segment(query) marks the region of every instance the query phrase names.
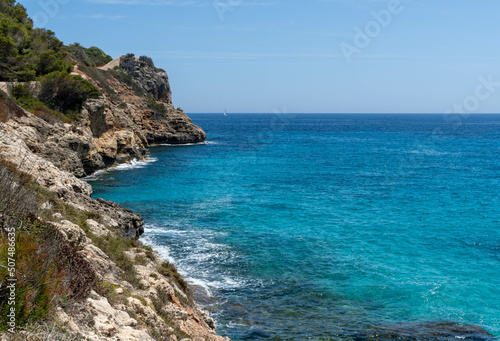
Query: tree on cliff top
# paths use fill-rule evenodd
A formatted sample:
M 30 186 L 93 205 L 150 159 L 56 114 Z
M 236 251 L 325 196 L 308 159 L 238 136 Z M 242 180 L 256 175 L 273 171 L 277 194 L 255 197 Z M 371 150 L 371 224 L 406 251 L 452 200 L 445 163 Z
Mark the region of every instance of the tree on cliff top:
M 67 50 L 71 53 L 74 59 L 79 63 L 88 66 L 93 67 L 97 67 L 102 66 L 112 61 L 112 57 L 108 55 L 103 51 L 97 47 L 93 46 L 89 48 L 85 48 L 78 43 L 74 43 L 67 46 Z
M 28 16 L 25 7 L 12 0 L 0 0 L 0 81 L 33 81 L 37 76 L 42 76 L 55 71 L 65 71 L 70 72 L 72 68 L 70 57 L 62 42 L 56 38 L 54 32 L 44 29 L 37 29 L 33 28 L 33 22 Z

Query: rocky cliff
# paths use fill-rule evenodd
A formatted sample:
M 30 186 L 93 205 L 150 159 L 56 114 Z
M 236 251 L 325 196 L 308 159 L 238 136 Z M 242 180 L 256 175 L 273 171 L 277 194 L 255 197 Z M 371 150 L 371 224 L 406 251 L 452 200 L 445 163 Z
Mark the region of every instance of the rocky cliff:
M 0 169 L 5 163 L 16 165 L 19 173 L 28 175 L 34 181 L 38 204 L 33 209 L 37 221 L 45 226 L 50 226 L 61 235 L 68 259 L 78 259 L 78 269 L 72 267 L 74 262 L 68 261 L 63 272 L 71 279 L 85 268 L 84 295 L 75 296 L 70 292 L 53 297 L 49 314 L 42 326 L 52 326 L 48 337 L 45 329 L 22 329 L 24 337 L 35 339 L 68 340 L 199 340 L 218 341 L 229 340 L 216 335 L 214 321 L 194 302 L 189 285 L 180 277 L 175 268 L 137 240 L 144 231 L 142 217 L 115 203 L 91 197 L 92 187 L 80 178 L 120 162 L 146 157 L 150 144 L 163 143 L 195 143 L 204 141 L 205 133 L 190 120 L 181 110 L 173 108 L 167 74 L 162 70 L 156 69 L 150 59 L 127 56 L 116 60 L 101 69 L 76 66 L 74 72 L 89 80 L 101 90 L 102 97 L 85 101 L 78 120 L 68 123 L 22 109 L 4 92 L 0 91 Z M 0 339 L 10 339 L 12 335 L 4 332 Z
M 97 99 L 89 99 L 84 103 L 78 120 L 70 124 L 39 115 L 25 116 L 9 120 L 4 127 L 4 130 L 21 138 L 34 153 L 50 161 L 60 168 L 73 174 L 78 177 L 83 177 L 118 163 L 126 162 L 135 158 L 144 158 L 148 153 L 149 146 L 153 144 L 182 144 L 203 142 L 206 136 L 202 129 L 194 124 L 180 108 L 175 109 L 172 104 L 171 91 L 166 72 L 155 67 L 148 57 L 120 57 L 102 68 L 76 67 L 74 73 L 83 77 L 93 83 L 101 90 L 102 96 Z

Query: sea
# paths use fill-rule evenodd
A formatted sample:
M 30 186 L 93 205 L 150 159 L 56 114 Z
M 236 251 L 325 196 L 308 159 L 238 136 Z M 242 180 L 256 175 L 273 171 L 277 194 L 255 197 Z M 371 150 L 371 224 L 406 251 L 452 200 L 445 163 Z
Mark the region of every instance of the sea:
M 87 178 L 94 190 L 93 197 L 115 201 L 145 217 L 145 233 L 140 239 L 173 264 L 194 288 L 197 300 L 215 318 L 218 334 L 235 340 L 356 340 L 356 335 L 373 327 L 438 321 L 480 326 L 496 337 L 500 336 L 500 115 L 422 114 L 224 114 L 191 114 L 193 121 L 207 132 L 207 141 L 201 144 L 180 146 L 162 145 L 152 147 L 148 159 L 124 164 Z

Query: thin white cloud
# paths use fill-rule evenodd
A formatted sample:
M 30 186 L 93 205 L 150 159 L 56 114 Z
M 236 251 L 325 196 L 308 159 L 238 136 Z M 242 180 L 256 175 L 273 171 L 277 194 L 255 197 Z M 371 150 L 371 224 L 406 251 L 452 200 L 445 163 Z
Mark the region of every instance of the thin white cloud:
M 210 7 L 214 7 L 214 1 L 210 0 L 205 1 L 183 0 L 86 0 L 87 2 L 106 5 L 142 5 L 165 6 L 191 6 Z M 278 1 L 242 1 L 236 5 L 233 5 L 233 7 L 255 6 L 259 6 L 264 7 L 273 6 L 279 3 Z
M 191 6 L 196 4 L 195 1 L 189 0 L 174 1 L 170 0 L 85 0 L 88 2 L 107 5 L 150 5 L 173 6 Z
M 100 13 L 96 14 L 86 15 L 80 15 L 79 17 L 83 18 L 92 19 L 96 19 L 113 20 L 117 20 L 130 18 L 130 16 L 122 15 L 107 15 Z
M 288 53 L 244 52 L 226 52 L 204 51 L 143 51 L 148 55 L 154 55 L 155 57 L 186 60 L 245 60 L 268 59 L 279 59 L 281 63 L 285 59 L 293 58 L 294 59 L 329 59 L 333 60 L 337 58 L 343 58 L 343 54 L 331 53 Z M 500 58 L 493 56 L 471 56 L 473 55 L 455 56 L 425 55 L 400 54 L 367 54 L 358 56 L 359 59 L 366 61 L 375 60 L 373 61 L 388 60 L 392 61 L 397 60 L 455 60 L 489 61 L 500 62 Z

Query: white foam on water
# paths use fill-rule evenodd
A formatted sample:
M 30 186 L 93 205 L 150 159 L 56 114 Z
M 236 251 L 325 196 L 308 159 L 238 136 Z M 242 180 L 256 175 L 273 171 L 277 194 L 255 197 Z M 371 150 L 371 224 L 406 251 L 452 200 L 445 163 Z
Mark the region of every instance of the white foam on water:
M 169 143 L 161 144 L 157 144 L 152 146 L 161 146 L 180 147 L 188 146 L 207 145 L 214 145 L 218 143 L 214 141 L 205 141 L 203 142 L 194 143 L 180 144 L 167 144 Z
M 150 158 L 148 157 L 147 159 L 141 160 L 134 159 L 127 163 L 123 163 L 109 169 L 110 170 L 123 170 L 138 169 L 143 168 L 152 163 L 156 162 L 159 159 L 155 158 Z
M 85 177 L 84 180 L 94 180 L 98 179 L 102 175 L 114 171 L 119 171 L 143 168 L 154 162 L 158 161 L 158 159 L 153 157 L 147 157 L 141 160 L 135 159 L 125 163 L 122 163 L 104 170 L 99 170 L 89 176 Z
M 243 279 L 233 278 L 233 276 L 218 272 L 214 267 L 218 264 L 222 264 L 229 260 L 237 258 L 237 256 L 228 245 L 217 243 L 211 239 L 219 233 L 211 231 L 202 231 L 195 229 L 183 230 L 175 228 L 170 222 L 167 226 L 159 226 L 155 224 L 146 224 L 144 233 L 140 240 L 145 244 L 149 246 L 165 260 L 175 265 L 181 275 L 185 278 L 187 282 L 204 289 L 209 297 L 214 297 L 213 290 L 222 289 L 236 289 L 244 287 L 249 283 Z M 187 243 L 181 242 L 184 246 L 181 246 L 183 256 L 179 258 L 173 256 L 171 248 L 168 246 L 163 237 L 170 237 L 178 241 L 187 241 Z
M 188 232 L 184 231 L 177 230 L 171 229 L 163 229 L 155 227 L 154 228 L 146 226 L 144 228 L 145 232 L 145 236 L 147 233 L 147 235 L 152 234 L 158 236 L 163 236 L 180 235 L 184 235 Z
M 458 153 L 454 153 L 439 151 L 432 149 L 428 149 L 425 148 L 421 149 L 417 149 L 409 151 L 410 154 L 414 154 L 430 156 L 435 156 L 454 155 L 459 155 Z
M 107 170 L 99 170 L 90 175 L 84 178 L 84 180 L 92 180 L 96 179 L 101 175 L 107 172 Z
M 175 264 L 175 259 L 171 256 L 169 248 L 167 246 L 159 244 L 155 239 L 153 235 L 147 235 L 142 237 L 141 236 L 141 241 L 146 245 L 150 246 L 154 251 L 160 255 L 162 259 L 171 263 Z
M 200 279 L 192 277 L 186 276 L 185 277 L 186 281 L 189 283 L 190 283 L 195 286 L 200 287 L 204 289 L 207 296 L 211 298 L 213 298 L 214 297 L 213 292 L 208 283 Z

